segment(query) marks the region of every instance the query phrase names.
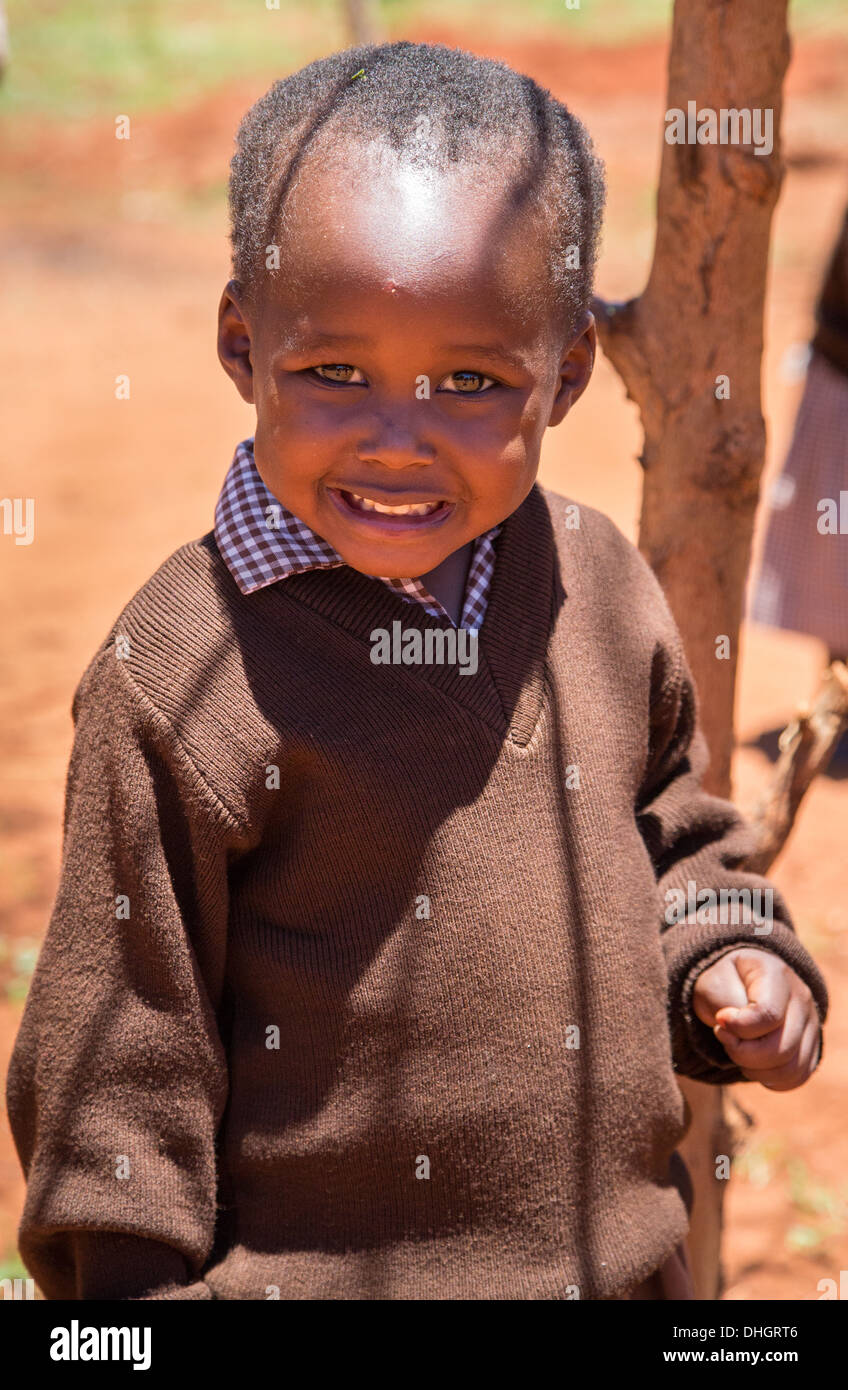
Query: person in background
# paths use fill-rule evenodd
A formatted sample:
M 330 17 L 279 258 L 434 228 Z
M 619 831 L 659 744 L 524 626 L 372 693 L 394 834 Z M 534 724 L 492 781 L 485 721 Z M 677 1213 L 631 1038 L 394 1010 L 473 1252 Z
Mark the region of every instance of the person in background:
M 804 390 L 787 459 L 770 495 L 770 513 L 761 566 L 752 593 L 749 615 L 754 622 L 813 635 L 826 644 L 829 662 L 848 659 L 848 493 L 848 454 L 848 209 L 847 205 L 816 307 L 816 323 Z M 833 530 L 832 516 L 845 515 L 846 521 Z M 844 736 L 840 754 L 848 753 Z

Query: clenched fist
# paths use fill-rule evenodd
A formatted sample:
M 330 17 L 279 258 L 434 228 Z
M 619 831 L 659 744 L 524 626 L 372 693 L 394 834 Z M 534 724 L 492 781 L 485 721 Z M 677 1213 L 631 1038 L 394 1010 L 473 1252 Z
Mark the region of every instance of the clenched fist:
M 728 953 L 699 975 L 694 986 L 692 1004 L 696 1016 L 711 1029 L 725 1050 L 747 1078 L 777 1092 L 801 1086 L 814 1071 L 820 1056 L 820 1021 L 811 990 L 781 958 L 763 948 L 741 948 Z

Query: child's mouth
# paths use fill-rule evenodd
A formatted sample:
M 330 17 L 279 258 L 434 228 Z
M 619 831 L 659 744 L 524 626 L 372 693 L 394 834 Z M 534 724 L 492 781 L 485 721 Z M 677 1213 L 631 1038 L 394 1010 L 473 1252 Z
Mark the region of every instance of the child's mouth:
M 337 507 L 349 517 L 353 517 L 379 530 L 388 530 L 394 533 L 440 523 L 454 510 L 454 504 L 445 499 L 419 499 L 401 502 L 389 502 L 350 490 L 332 487 L 327 489 Z

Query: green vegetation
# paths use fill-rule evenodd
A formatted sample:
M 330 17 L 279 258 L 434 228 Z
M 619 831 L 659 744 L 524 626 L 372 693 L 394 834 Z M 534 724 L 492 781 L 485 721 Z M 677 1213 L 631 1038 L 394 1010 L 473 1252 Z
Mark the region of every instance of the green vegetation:
M 793 1153 L 786 1139 L 778 1135 L 770 1135 L 750 1141 L 733 1163 L 734 1174 L 756 1187 L 764 1187 L 776 1183 L 783 1189 L 793 1210 L 801 1219 L 789 1228 L 785 1236 L 785 1246 L 789 1251 L 805 1254 L 818 1254 L 823 1252 L 834 1237 L 842 1236 L 848 1226 L 848 1189 L 837 1191 L 814 1176 L 803 1161 Z
M 7 0 L 12 59 L 0 91 L 0 112 L 24 116 L 42 113 L 53 118 L 75 120 L 106 113 L 133 113 L 162 106 L 187 105 L 222 83 L 251 76 L 266 82 L 314 57 L 343 46 L 346 40 L 339 0 L 278 0 L 279 9 L 269 9 L 266 0 L 64 0 L 35 4 L 30 0 Z M 380 17 L 391 38 L 437 29 L 462 29 L 471 41 L 499 34 L 513 38 L 540 38 L 553 31 L 586 43 L 613 44 L 657 36 L 668 31 L 673 0 L 581 0 L 577 10 L 563 0 L 437 0 L 381 0 Z M 791 24 L 796 32 L 848 33 L 848 13 L 843 0 L 791 0 Z
M 36 964 L 40 948 L 39 943 L 30 937 L 12 941 L 0 936 L 0 965 L 5 982 L 3 993 L 9 1002 L 19 1003 L 24 1001 L 28 992 L 30 980 Z
M 309 4 L 280 0 L 280 10 L 268 10 L 263 0 L 115 0 L 65 0 L 47 7 L 24 0 L 7 0 L 11 55 L 0 98 L 0 109 L 25 114 L 43 112 L 50 116 L 75 120 L 104 113 L 131 113 L 163 106 L 188 105 L 217 85 L 256 73 L 272 78 L 343 42 L 338 6 L 330 0 L 309 0 Z
M 0 1255 L 0 1280 L 7 1279 L 24 1278 L 28 1277 L 26 1269 L 18 1254 L 16 1249 L 12 1248 Z

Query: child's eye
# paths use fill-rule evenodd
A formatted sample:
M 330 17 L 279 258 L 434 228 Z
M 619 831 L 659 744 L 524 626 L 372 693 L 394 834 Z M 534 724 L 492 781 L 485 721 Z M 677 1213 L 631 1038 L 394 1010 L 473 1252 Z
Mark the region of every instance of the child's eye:
M 481 394 L 489 390 L 497 384 L 493 379 L 480 373 L 471 371 L 457 371 L 448 376 L 438 389 L 460 394 Z M 453 387 L 448 383 L 454 383 Z
M 348 364 L 323 364 L 312 369 L 321 379 L 345 384 L 347 383 L 364 384 L 365 379 L 360 370 Z M 358 373 L 358 380 L 355 379 Z

